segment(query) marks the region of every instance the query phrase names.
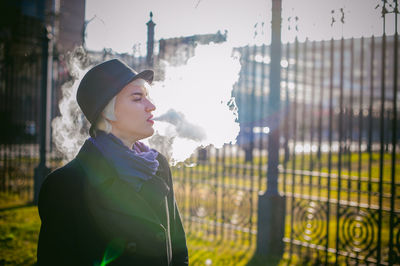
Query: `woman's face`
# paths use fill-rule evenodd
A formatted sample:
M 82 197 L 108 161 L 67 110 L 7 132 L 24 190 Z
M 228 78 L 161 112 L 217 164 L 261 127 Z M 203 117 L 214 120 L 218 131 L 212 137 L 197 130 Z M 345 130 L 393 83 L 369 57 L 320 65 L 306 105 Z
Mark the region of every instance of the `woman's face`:
M 112 132 L 116 135 L 123 138 L 138 140 L 151 136 L 154 132 L 153 125 L 154 121 L 150 119 L 154 116 L 150 113 L 155 110 L 155 105 L 149 100 L 148 93 L 149 84 L 144 79 L 137 79 L 125 86 L 117 95 L 115 102 L 115 121 L 110 121 L 112 128 Z

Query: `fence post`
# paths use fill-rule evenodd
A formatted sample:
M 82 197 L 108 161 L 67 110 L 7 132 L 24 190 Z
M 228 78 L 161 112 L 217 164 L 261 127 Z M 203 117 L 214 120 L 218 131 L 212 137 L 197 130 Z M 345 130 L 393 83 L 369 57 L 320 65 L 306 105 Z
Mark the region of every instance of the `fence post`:
M 48 65 L 48 53 L 49 43 L 48 32 L 45 26 L 44 28 L 42 39 L 42 70 L 41 76 L 40 109 L 39 132 L 40 158 L 39 165 L 35 168 L 34 173 L 34 204 L 37 205 L 40 188 L 43 182 L 46 175 L 50 173 L 50 169 L 46 165 L 46 157 L 47 129 L 47 87 Z
M 270 129 L 270 133 L 268 137 L 268 154 L 267 177 L 267 189 L 265 193 L 259 195 L 258 202 L 258 217 L 257 247 L 256 251 L 257 255 L 277 258 L 282 256 L 284 248 L 283 240 L 285 224 L 285 212 L 286 202 L 285 197 L 279 194 L 278 189 L 278 175 L 280 132 L 280 92 L 281 68 L 280 64 L 281 58 L 281 18 L 282 0 L 272 0 L 271 46 L 270 55 L 271 59 L 270 64 L 270 90 L 268 104 L 268 125 Z

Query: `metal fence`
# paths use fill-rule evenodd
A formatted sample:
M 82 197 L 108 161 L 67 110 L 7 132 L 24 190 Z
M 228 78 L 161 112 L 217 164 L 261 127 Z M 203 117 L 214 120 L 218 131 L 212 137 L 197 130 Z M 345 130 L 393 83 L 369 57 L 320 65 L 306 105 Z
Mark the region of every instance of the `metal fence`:
M 33 172 L 39 161 L 38 131 L 39 123 L 39 114 L 41 90 L 44 81 L 46 82 L 47 73 L 43 73 L 43 63 L 47 56 L 46 35 L 40 20 L 32 17 L 17 16 L 12 20 L 7 21 L 8 25 L 1 29 L 0 42 L 0 123 L 2 129 L 0 135 L 0 170 L 1 174 L 0 187 L 1 192 L 18 193 L 22 198 L 31 199 L 33 194 Z
M 174 170 L 178 202 L 186 221 L 188 232 L 194 236 L 205 237 L 212 241 L 232 241 L 228 248 L 251 249 L 256 244 L 258 201 L 259 193 L 266 190 L 268 133 L 279 125 L 281 134 L 279 147 L 275 152 L 279 153 L 279 190 L 286 200 L 286 216 L 282 223 L 284 227 L 285 257 L 293 263 L 340 264 L 400 264 L 399 256 L 400 214 L 399 199 L 400 185 L 398 177 L 399 167 L 399 132 L 398 87 L 399 71 L 398 36 L 385 36 L 342 40 L 293 42 L 282 45 L 281 74 L 281 109 L 269 114 L 267 107 L 269 91 L 270 46 L 251 46 L 240 48 L 242 68 L 239 82 L 233 93 L 237 100 L 241 129 L 237 145 L 225 145 L 221 150 L 210 147 L 198 150 L 197 154 Z M 279 116 L 281 124 L 274 122 Z
M 287 205 L 287 222 L 290 226 L 284 241 L 288 243 L 287 248 L 290 255 L 297 252 L 307 259 L 315 259 L 322 263 L 346 262 L 379 263 L 400 263 L 398 258 L 399 244 L 395 237 L 398 230 L 399 208 L 398 203 L 399 181 L 395 178 L 398 165 L 398 141 L 400 137 L 396 129 L 399 125 L 397 105 L 399 100 L 397 96 L 399 72 L 396 66 L 399 59 L 397 37 L 378 37 L 320 42 L 311 42 L 286 44 L 284 60 L 294 59 L 297 64 L 288 65 L 284 75 L 285 95 L 283 133 L 284 158 L 281 162 L 281 189 L 288 198 Z

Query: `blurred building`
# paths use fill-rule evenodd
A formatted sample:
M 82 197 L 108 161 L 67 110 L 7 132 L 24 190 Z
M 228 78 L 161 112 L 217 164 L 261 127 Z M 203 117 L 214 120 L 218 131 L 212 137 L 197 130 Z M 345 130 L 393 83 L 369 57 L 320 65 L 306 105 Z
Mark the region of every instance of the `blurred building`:
M 72 50 L 76 47 L 82 45 L 84 41 L 85 15 L 85 0 L 53 0 L 53 1 L 57 2 L 58 7 L 56 11 L 57 16 L 55 22 L 56 24 L 54 29 L 58 31 L 56 35 L 57 36 L 56 45 L 58 53 L 65 53 Z M 47 0 L 48 2 L 52 0 Z
M 109 59 L 118 58 L 122 60 L 135 69 L 151 68 L 156 70 L 155 80 L 163 80 L 164 70 L 162 61 L 166 62 L 171 66 L 177 66 L 186 64 L 187 60 L 195 55 L 195 48 L 199 45 L 204 45 L 212 43 L 221 43 L 226 41 L 227 36 L 218 31 L 216 34 L 203 34 L 188 36 L 174 38 L 162 39 L 154 42 L 154 49 L 152 58 L 153 62 L 149 63 L 147 55 L 142 54 L 142 49 L 140 45 L 133 45 L 133 54 L 125 53 L 116 53 L 111 49 L 105 48 L 101 51 L 88 51 L 88 55 L 92 64 L 96 64 Z
M 75 46 L 82 44 L 83 40 L 85 5 L 85 0 L 22 0 L 16 1 L 0 0 L 0 123 L 8 130 L 2 131 L 0 142 L 5 143 L 13 142 L 36 141 L 39 123 L 40 91 L 44 84 L 52 85 L 52 82 L 60 84 L 69 78 L 64 59 L 64 55 Z M 51 95 L 50 104 L 52 110 L 56 109 L 57 104 L 60 93 L 59 86 L 55 85 Z M 51 70 L 45 73 L 45 65 Z
M 204 45 L 212 43 L 221 43 L 227 41 L 227 33 L 222 34 L 219 30 L 216 34 L 210 34 L 196 35 L 176 38 L 162 39 L 159 41 L 159 45 L 158 60 L 165 60 L 171 65 L 175 66 L 185 64 L 187 60 L 195 55 L 195 49 L 197 45 Z
M 321 129 L 323 137 L 327 138 L 329 131 L 330 92 L 332 92 L 333 122 L 332 129 L 333 139 L 337 140 L 339 136 L 340 105 L 342 105 L 342 123 L 345 136 L 354 140 L 360 138 L 367 139 L 370 124 L 371 126 L 372 141 L 379 141 L 380 135 L 380 120 L 383 115 L 385 134 L 385 142 L 390 142 L 392 129 L 394 80 L 399 80 L 400 73 L 394 73 L 394 36 L 387 36 L 384 46 L 382 37 L 371 37 L 326 41 L 310 41 L 282 44 L 281 73 L 281 111 L 279 115 L 293 122 L 293 117 L 297 116 L 298 126 L 308 135 L 315 131 L 321 117 L 322 123 Z M 233 92 L 238 105 L 241 130 L 239 138 L 245 141 L 262 139 L 266 142 L 268 129 L 277 114 L 268 113 L 269 78 L 270 70 L 270 49 L 269 45 L 239 47 L 235 50 L 241 55 L 241 69 L 239 81 Z M 382 97 L 384 95 L 385 109 L 384 115 L 380 112 Z M 355 124 L 361 120 L 364 127 L 361 131 Z M 383 59 L 383 49 L 386 53 Z M 400 98 L 396 101 L 400 104 Z

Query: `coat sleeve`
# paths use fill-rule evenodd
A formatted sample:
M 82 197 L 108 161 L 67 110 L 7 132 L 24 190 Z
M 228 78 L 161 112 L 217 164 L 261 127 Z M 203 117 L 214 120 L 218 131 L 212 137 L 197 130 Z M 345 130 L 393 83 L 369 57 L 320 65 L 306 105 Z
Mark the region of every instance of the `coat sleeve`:
M 170 188 L 172 193 L 169 193 L 169 207 L 170 219 L 171 231 L 172 253 L 173 253 L 172 258 L 172 265 L 174 266 L 189 265 L 188 250 L 187 248 L 186 237 L 181 218 L 179 210 L 175 199 L 171 171 L 167 162 L 168 172 L 168 176 Z
M 60 175 L 53 173 L 47 177 L 42 186 L 39 196 L 38 208 L 40 217 L 42 222 L 39 235 L 37 255 L 37 265 L 80 265 L 77 255 L 74 233 L 75 235 L 74 224 L 73 211 L 71 207 L 70 198 L 75 197 L 72 195 L 67 195 L 68 186 L 62 185 Z

